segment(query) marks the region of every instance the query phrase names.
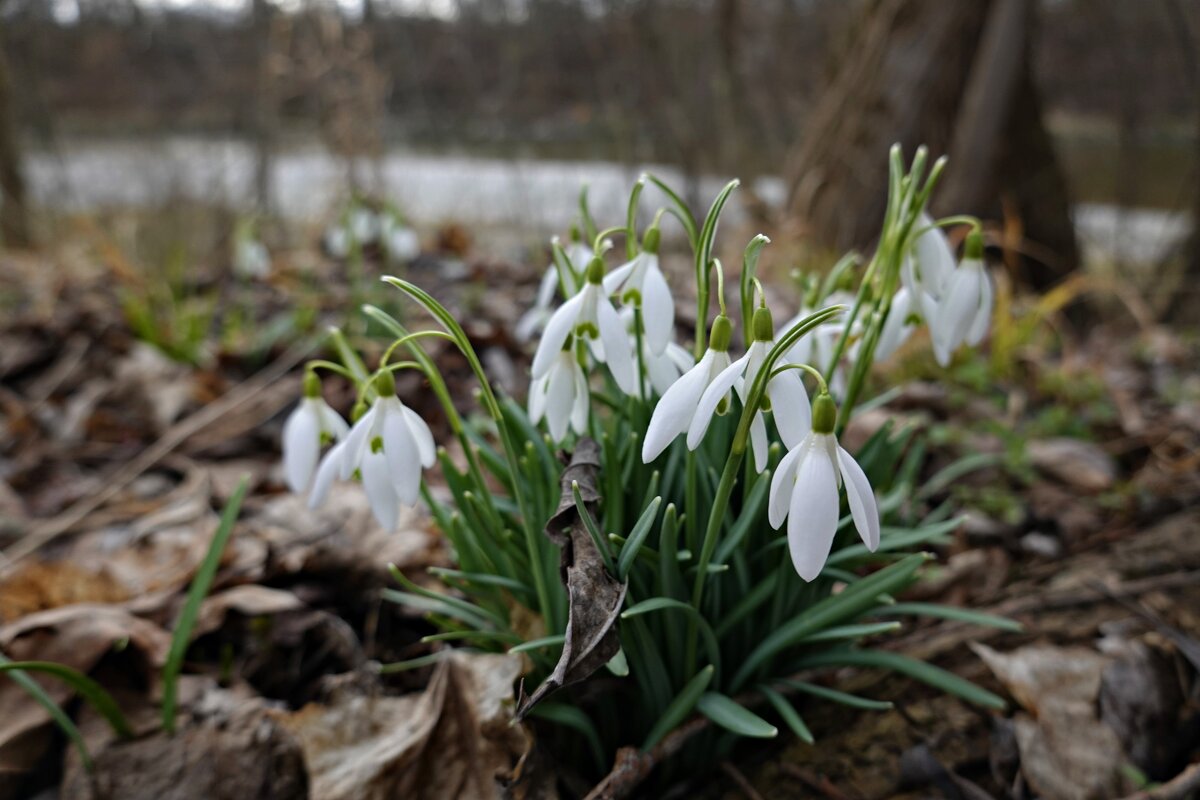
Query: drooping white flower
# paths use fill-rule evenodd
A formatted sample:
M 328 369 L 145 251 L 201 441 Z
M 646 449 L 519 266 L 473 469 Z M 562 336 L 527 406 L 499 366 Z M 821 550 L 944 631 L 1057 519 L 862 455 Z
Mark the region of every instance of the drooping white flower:
M 934 220 L 922 210 L 915 223 L 915 228 L 920 231 L 909 253 L 902 262 L 901 275 L 905 286 L 910 290 L 919 310 L 927 319 L 933 315 L 936 304 L 942 299 L 949 279 L 956 267 L 956 261 L 950 244 L 942 229 L 934 226 Z
M 712 382 L 731 365 L 728 350 L 732 335 L 732 325 L 726 316 L 720 315 L 714 320 L 709 339 L 709 346 L 702 358 L 697 362 L 665 391 L 654 408 L 643 443 L 642 457 L 644 463 L 650 463 L 660 455 L 675 438 L 687 432 L 692 425 L 698 410 L 699 402 Z
M 299 493 L 307 490 L 313 478 L 324 440 L 341 441 L 348 433 L 348 424 L 320 397 L 320 382 L 316 375 L 310 372 L 305 375 L 305 396 L 285 421 L 282 437 L 283 465 L 285 479 L 291 491 Z
M 691 352 L 674 342 L 669 342 L 665 350 L 660 354 L 651 353 L 648 341 L 642 340 L 642 357 L 646 372 L 643 383 L 644 394 L 648 396 L 651 388 L 662 397 L 676 381 L 696 364 L 694 357 Z
M 572 334 L 586 342 L 596 361 L 606 363 L 619 388 L 628 395 L 636 391 L 632 346 L 624 324 L 605 292 L 602 285 L 604 266 L 600 258 L 594 257 L 588 266 L 583 288 L 556 310 L 550 318 L 534 356 L 531 370 L 534 380 L 545 376 Z
M 688 432 L 687 443 L 689 449 L 696 449 L 706 433 L 714 414 L 731 389 L 735 389 L 744 403 L 755 380 L 775 342 L 771 315 L 764 306 L 755 311 L 752 327 L 754 340 L 744 355 L 727 367 L 713 379 L 698 401 Z M 801 379 L 795 370 L 787 370 L 770 378 L 766 385 L 766 397 L 783 441 L 789 447 L 800 440 L 809 430 L 811 422 L 811 407 Z M 762 407 L 756 409 L 749 428 L 756 469 L 760 472 L 766 468 L 769 444 Z
M 559 269 L 552 260 L 542 277 L 534 305 L 523 315 L 514 328 L 514 334 L 518 341 L 527 341 L 539 330 L 543 328 L 550 317 L 554 298 L 560 283 Z M 581 276 L 593 257 L 593 252 L 589 246 L 578 239 L 579 234 L 577 229 L 573 229 L 572 234 L 573 240 L 563 250 L 570 268 L 564 276 L 566 297 L 572 296 L 578 291 Z
M 250 278 L 266 278 L 270 271 L 271 261 L 268 250 L 262 242 L 250 237 L 238 239 L 235 243 L 233 264 L 235 273 L 241 277 Z
M 875 362 L 884 361 L 897 351 L 917 328 L 917 322 L 913 319 L 916 312 L 913 293 L 907 286 L 902 286 L 893 297 L 888 315 L 877 343 L 874 355 Z
M 327 253 L 335 259 L 343 259 L 349 256 L 351 247 L 350 234 L 343 225 L 335 225 L 327 228 L 323 236 L 323 246 Z
M 420 240 L 416 231 L 402 223 L 393 216 L 389 216 L 384 219 L 381 239 L 388 258 L 392 262 L 407 262 L 416 258 L 421 252 Z
M 605 291 L 620 298 L 623 304 L 640 308 L 642 313 L 645 336 L 653 354 L 662 354 L 670 341 L 674 326 L 675 313 L 674 300 L 659 265 L 658 251 L 660 240 L 659 228 L 652 226 L 643 237 L 642 250 L 630 261 L 617 268 L 604 277 Z
M 801 337 L 785 355 L 785 359 L 790 363 L 811 365 L 822 371 L 828 371 L 837 344 L 847 326 L 844 319 L 836 318 L 819 325 Z M 802 306 L 799 312 L 779 329 L 778 336 L 782 337 L 786 332 L 821 308 L 836 304 L 852 306 L 855 298 L 845 291 L 834 291 L 827 296 L 818 307 Z M 853 362 L 856 356 L 863 327 L 861 316 L 852 324 L 850 341 L 843 355 Z M 843 364 L 838 363 L 829 379 L 836 392 L 840 392 L 845 381 Z
M 395 527 L 400 505 L 410 506 L 416 504 L 420 489 L 421 469 L 432 466 L 437 456 L 432 435 L 427 425 L 414 411 L 403 404 L 395 394 L 395 383 L 390 373 L 382 372 L 374 381 L 379 396 L 368 410 L 353 426 L 344 440 L 328 452 L 317 471 L 308 505 L 313 509 L 323 502 L 335 477 L 347 480 L 359 471 L 374 516 L 383 528 L 390 531 Z
M 771 482 L 768 504 L 768 519 L 773 528 L 778 529 L 786 518 L 788 522 L 788 547 L 796 571 L 805 581 L 811 581 L 820 574 L 829 555 L 839 522 L 839 487 L 844 485 L 854 525 L 869 550 L 877 550 L 880 538 L 880 519 L 874 494 L 864 472 L 850 454 L 839 445 L 833 432 L 837 409 L 828 394 L 820 394 L 813 404 L 813 430 L 788 452 L 779 464 Z
M 545 416 L 553 440 L 557 442 L 565 438 L 568 426 L 580 436 L 587 431 L 589 407 L 589 390 L 586 376 L 576 357 L 573 338 L 569 336 L 567 342 L 544 376 L 531 380 L 528 402 L 530 422 L 536 424 Z
M 983 263 L 983 236 L 976 230 L 969 234 L 966 241 L 963 260 L 946 281 L 944 295 L 929 321 L 935 356 L 940 365 L 947 366 L 954 350 L 964 342 L 971 345 L 977 345 L 987 333 L 993 305 L 993 291 Z
M 380 216 L 370 209 L 362 206 L 357 206 L 350 211 L 347 220 L 347 226 L 356 241 L 361 245 L 370 244 L 376 240 L 380 232 Z

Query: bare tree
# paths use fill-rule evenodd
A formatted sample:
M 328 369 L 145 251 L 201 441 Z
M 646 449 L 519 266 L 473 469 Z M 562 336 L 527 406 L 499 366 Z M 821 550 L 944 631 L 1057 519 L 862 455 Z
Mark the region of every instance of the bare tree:
M 31 244 L 31 232 L 29 222 L 24 178 L 22 171 L 11 77 L 2 41 L 0 44 L 0 234 L 5 245 L 23 247 Z

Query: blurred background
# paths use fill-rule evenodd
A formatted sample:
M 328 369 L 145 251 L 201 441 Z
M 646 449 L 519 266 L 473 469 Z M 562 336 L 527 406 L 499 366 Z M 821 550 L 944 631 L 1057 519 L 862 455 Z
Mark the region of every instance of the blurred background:
M 1200 3 L 1195 0 L 984 0 L 950 4 L 927 0 L 88 0 L 6 0 L 0 5 L 3 231 L 8 246 L 60 240 L 81 215 L 118 214 L 126 227 L 108 226 L 131 256 L 160 263 L 185 242 L 191 260 L 227 261 L 239 220 L 254 219 L 271 254 L 302 246 L 355 196 L 393 203 L 432 246 L 462 247 L 464 235 L 494 253 L 514 256 L 565 230 L 575 217 L 577 187 L 586 182 L 597 218 L 616 219 L 635 176 L 649 166 L 678 184 L 697 207 L 730 175 L 744 179 L 736 213 L 749 224 L 818 251 L 868 246 L 882 211 L 886 147 L 894 141 L 951 155 L 952 167 L 934 210 L 976 213 L 997 224 L 1018 260 L 1010 263 L 1016 277 L 1042 290 L 1081 265 L 1137 287 L 1152 314 L 1183 315 L 1194 298 L 1200 248 L 1190 234 L 1200 202 Z M 157 213 L 154 237 L 137 227 Z

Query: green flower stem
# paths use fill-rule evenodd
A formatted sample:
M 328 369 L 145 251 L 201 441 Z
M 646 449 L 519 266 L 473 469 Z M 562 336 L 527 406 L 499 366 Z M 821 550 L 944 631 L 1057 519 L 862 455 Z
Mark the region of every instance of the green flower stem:
M 645 186 L 646 176 L 641 176 L 635 183 L 631 193 L 627 208 L 626 229 L 627 233 L 626 242 L 626 257 L 631 260 L 637 255 L 638 246 L 637 241 L 637 212 L 640 196 Z
M 358 377 L 349 369 L 336 363 L 321 359 L 316 359 L 306 362 L 305 369 L 310 370 L 324 369 L 339 375 L 357 384 L 359 383 Z
M 539 537 L 524 492 L 520 491 L 516 476 L 521 474 L 518 455 L 513 444 L 499 404 L 484 370 L 465 332 L 449 312 L 428 293 L 406 280 L 386 275 L 383 280 L 409 295 L 428 310 L 455 339 L 460 350 L 466 358 L 480 386 L 483 404 L 496 423 L 499 435 L 511 473 L 514 477 L 514 492 L 523 524 L 526 546 L 532 569 L 541 613 L 551 629 L 557 631 L 557 607 L 551 604 L 546 566 L 546 560 L 542 556 Z M 480 486 L 487 486 L 481 481 Z
M 593 252 L 598 255 L 602 252 L 601 248 L 605 240 L 610 236 L 619 233 L 624 233 L 628 241 L 632 241 L 633 237 L 630 233 L 630 229 L 625 226 L 613 226 L 596 233 L 593 245 Z
M 770 243 L 770 239 L 762 234 L 758 234 L 748 244 L 743 254 L 742 270 L 739 280 L 739 297 L 742 316 L 743 332 L 743 342 L 752 342 L 753 287 L 759 256 L 764 246 Z

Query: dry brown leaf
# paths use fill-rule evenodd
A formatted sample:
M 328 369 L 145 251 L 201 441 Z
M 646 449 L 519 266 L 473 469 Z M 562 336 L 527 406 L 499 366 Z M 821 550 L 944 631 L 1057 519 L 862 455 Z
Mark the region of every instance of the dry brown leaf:
M 542 699 L 559 688 L 582 681 L 602 667 L 617 654 L 620 644 L 616 623 L 623 604 L 627 585 L 619 583 L 607 570 L 594 542 L 578 512 L 573 488 L 576 484 L 584 504 L 593 515 L 600 498 L 596 485 L 600 462 L 599 446 L 591 438 L 581 438 L 561 479 L 561 494 L 558 509 L 546 525 L 546 533 L 561 549 L 561 577 L 568 590 L 569 607 L 563 652 L 554 670 L 530 696 L 522 697 L 516 717 L 520 720 Z
M 206 598 L 203 602 L 191 638 L 198 638 L 221 627 L 228 613 L 232 611 L 249 617 L 267 616 L 303 608 L 304 604 L 291 592 L 250 584 L 234 587 Z
M 1088 648 L 1033 645 L 1003 654 L 977 642 L 972 647 L 1028 714 L 1016 713 L 1014 723 L 1022 773 L 1037 795 L 1047 800 L 1101 800 L 1122 795 L 1127 788 L 1120 768 L 1127 760 L 1117 734 L 1097 717 L 1097 701 L 1103 672 L 1111 659 Z
M 424 693 L 397 697 L 370 697 L 358 691 L 345 691 L 324 704 L 311 704 L 284 718 L 283 723 L 301 742 L 309 769 L 312 795 L 320 800 L 441 800 L 448 797 L 464 800 L 491 800 L 502 796 L 502 787 L 530 750 L 530 738 L 522 726 L 511 726 L 514 682 L 522 671 L 522 660 L 515 656 L 450 651 L 438 666 Z

